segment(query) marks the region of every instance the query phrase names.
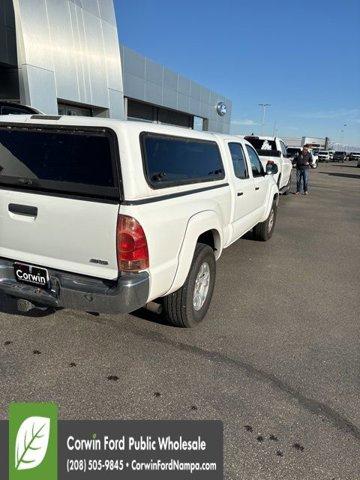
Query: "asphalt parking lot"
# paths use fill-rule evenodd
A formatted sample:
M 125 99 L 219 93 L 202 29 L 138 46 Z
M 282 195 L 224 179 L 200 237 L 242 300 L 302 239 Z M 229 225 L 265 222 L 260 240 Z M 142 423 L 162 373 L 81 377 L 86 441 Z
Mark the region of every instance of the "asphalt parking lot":
M 10 401 L 56 401 L 59 405 L 62 419 L 222 419 L 224 423 L 226 479 L 357 480 L 360 476 L 360 328 L 359 324 L 360 230 L 360 169 L 348 162 L 344 164 L 326 164 L 311 172 L 311 193 L 308 197 L 291 195 L 281 198 L 275 234 L 269 243 L 254 242 L 249 235 L 225 251 L 218 265 L 217 282 L 212 307 L 205 323 L 195 330 L 174 329 L 158 322 L 149 313 L 139 312 L 125 316 L 95 315 L 70 311 L 41 316 L 39 312 L 26 316 L 17 314 L 12 303 L 0 298 L 0 418 L 6 418 Z

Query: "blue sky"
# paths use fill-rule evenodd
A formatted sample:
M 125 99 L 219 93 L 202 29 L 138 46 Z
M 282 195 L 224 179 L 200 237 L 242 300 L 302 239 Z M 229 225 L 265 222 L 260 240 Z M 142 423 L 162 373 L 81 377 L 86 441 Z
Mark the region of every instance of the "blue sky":
M 338 141 L 343 127 L 346 143 L 360 145 L 360 0 L 352 0 L 172 0 L 114 0 L 118 22 L 119 34 L 122 43 L 155 60 L 230 98 L 233 102 L 232 133 L 260 132 L 261 112 L 258 103 L 265 102 L 272 105 L 267 112 L 265 131 L 271 135 L 276 121 L 277 133 L 282 136 L 327 135 L 334 141 Z

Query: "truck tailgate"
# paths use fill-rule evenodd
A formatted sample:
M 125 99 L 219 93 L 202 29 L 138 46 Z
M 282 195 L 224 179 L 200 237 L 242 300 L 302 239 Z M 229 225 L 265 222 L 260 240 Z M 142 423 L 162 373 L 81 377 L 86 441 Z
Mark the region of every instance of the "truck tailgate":
M 112 279 L 118 276 L 115 246 L 117 217 L 119 205 L 100 203 L 21 192 L 0 190 L 0 257 L 16 260 L 32 264 L 101 278 Z M 23 207 L 33 207 L 38 212 L 36 216 L 13 212 L 11 210 L 25 211 Z

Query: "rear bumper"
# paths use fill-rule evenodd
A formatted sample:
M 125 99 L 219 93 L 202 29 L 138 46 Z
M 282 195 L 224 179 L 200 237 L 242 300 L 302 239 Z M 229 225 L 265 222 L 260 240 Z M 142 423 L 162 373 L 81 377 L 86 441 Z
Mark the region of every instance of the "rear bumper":
M 120 275 L 117 281 L 108 281 L 95 278 L 48 269 L 50 280 L 50 289 L 46 290 L 27 284 L 17 282 L 14 274 L 13 261 L 0 258 L 0 292 L 16 298 L 26 299 L 36 305 L 60 308 L 66 308 L 103 313 L 128 313 L 144 306 L 147 302 L 149 291 L 149 274 L 144 272 Z

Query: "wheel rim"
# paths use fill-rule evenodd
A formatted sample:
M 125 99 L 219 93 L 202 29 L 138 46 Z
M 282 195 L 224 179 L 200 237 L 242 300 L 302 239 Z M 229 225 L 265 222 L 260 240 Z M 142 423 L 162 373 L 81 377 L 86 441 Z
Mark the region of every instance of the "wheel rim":
M 274 223 L 275 216 L 274 211 L 274 209 L 272 209 L 269 216 L 268 227 L 268 232 L 270 233 L 273 227 Z
M 195 283 L 193 298 L 193 306 L 195 311 L 199 311 L 203 306 L 206 300 L 209 291 L 210 283 L 210 268 L 208 263 L 204 262 L 200 267 L 196 278 Z

